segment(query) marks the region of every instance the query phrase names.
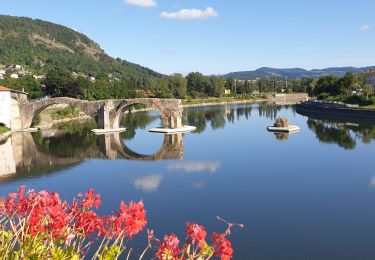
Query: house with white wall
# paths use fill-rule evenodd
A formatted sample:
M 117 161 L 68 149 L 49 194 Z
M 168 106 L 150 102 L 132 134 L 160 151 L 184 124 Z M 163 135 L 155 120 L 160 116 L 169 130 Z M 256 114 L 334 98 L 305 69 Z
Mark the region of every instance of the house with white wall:
M 8 88 L 0 86 L 0 125 L 4 125 L 10 128 L 11 124 L 10 125 L 11 111 L 11 90 Z
M 7 88 L 7 87 L 0 86 L 0 125 L 3 125 L 9 128 L 13 129 L 19 128 L 20 121 L 16 119 L 18 118 L 19 120 L 20 114 L 19 116 L 18 102 L 23 102 L 27 100 L 27 93 Z

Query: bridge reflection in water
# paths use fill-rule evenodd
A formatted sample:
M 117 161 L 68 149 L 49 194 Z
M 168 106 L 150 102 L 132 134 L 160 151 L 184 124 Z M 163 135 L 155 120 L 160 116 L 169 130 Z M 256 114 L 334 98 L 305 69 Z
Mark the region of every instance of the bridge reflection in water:
M 110 134 L 98 136 L 91 134 L 85 137 L 91 139 L 83 143 L 75 142 L 74 139 L 64 147 L 58 143 L 51 146 L 54 138 L 43 138 L 40 133 L 34 134 L 34 136 L 30 133 L 15 133 L 5 141 L 0 144 L 0 181 L 5 181 L 9 179 L 16 179 L 31 178 L 50 173 L 57 172 L 80 163 L 89 159 L 129 160 L 146 161 L 175 160 L 183 160 L 184 152 L 183 134 L 164 135 L 162 146 L 156 153 L 149 155 L 141 154 L 134 151 L 127 147 L 119 133 Z M 48 150 L 45 146 L 49 146 Z

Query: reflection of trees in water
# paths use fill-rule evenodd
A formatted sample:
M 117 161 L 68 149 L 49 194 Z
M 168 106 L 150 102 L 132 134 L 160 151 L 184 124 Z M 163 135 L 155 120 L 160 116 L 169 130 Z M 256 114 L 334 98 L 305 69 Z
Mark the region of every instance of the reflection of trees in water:
M 43 137 L 40 131 L 33 134 L 33 138 L 35 142 L 44 152 L 61 157 L 73 157 L 77 154 L 84 152 L 97 142 L 97 136 L 91 133 L 91 129 L 96 128 L 96 123 L 90 120 L 83 122 L 73 122 L 59 125 L 55 135 L 52 137 Z
M 79 122 L 78 121 L 61 124 L 58 125 L 55 131 L 56 134 L 52 137 L 43 137 L 40 132 L 33 133 L 33 139 L 43 151 L 56 156 L 63 157 L 74 157 L 75 155 L 83 153 L 89 149 L 95 147 L 101 147 L 98 143 L 98 136 L 91 133 L 91 129 L 98 128 L 94 120 L 87 120 L 87 121 Z M 142 112 L 138 113 L 131 113 L 127 114 L 123 117 L 121 122 L 128 130 L 122 133 L 121 134 L 121 138 L 128 140 L 133 139 L 135 135 L 135 130 L 138 128 L 144 129 L 152 122 L 159 118 L 158 114 L 154 116 L 146 112 Z
M 283 106 L 276 106 L 271 104 L 263 103 L 261 105 L 260 103 L 258 108 L 259 114 L 260 117 L 265 117 L 271 119 L 271 120 L 275 120 L 277 117 L 278 112 L 281 111 L 282 107 Z
M 197 127 L 195 133 L 200 133 L 204 131 L 206 127 L 206 122 L 205 111 L 201 110 L 193 110 L 186 113 L 184 113 L 183 121 L 184 120 L 189 125 Z
M 199 133 L 203 132 L 206 128 L 207 124 L 210 123 L 212 129 L 216 129 L 225 128 L 226 122 L 233 123 L 235 122 L 235 119 L 240 120 L 241 117 L 245 116 L 246 119 L 249 119 L 251 115 L 252 107 L 248 106 L 249 107 L 241 107 L 237 108 L 227 107 L 215 107 L 204 110 L 205 109 L 197 109 L 193 108 L 193 109 L 184 111 L 183 119 L 183 123 L 194 126 L 198 129 L 192 133 Z
M 356 146 L 358 140 L 360 140 L 364 143 L 368 144 L 373 140 L 375 140 L 375 125 L 350 124 L 340 123 L 336 123 L 313 119 L 309 118 L 307 122 L 309 129 L 313 131 L 321 142 L 328 143 L 335 143 L 342 147 L 346 149 L 354 149 Z
M 122 118 L 120 124 L 126 127 L 127 131 L 121 133 L 121 138 L 128 140 L 130 140 L 134 138 L 136 133 L 135 129 L 139 128 L 144 129 L 151 123 L 156 120 L 161 116 L 157 115 L 152 115 L 148 112 L 141 112 L 133 113 L 132 112 L 125 114 Z

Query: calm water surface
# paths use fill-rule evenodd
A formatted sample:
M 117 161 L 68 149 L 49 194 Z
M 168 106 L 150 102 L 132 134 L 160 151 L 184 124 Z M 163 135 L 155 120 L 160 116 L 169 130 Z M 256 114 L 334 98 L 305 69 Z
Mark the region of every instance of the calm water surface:
M 22 185 L 39 190 L 46 189 L 59 192 L 63 198 L 69 200 L 78 193 L 86 191 L 92 187 L 103 196 L 103 205 L 100 213 L 107 214 L 118 207 L 120 200 L 136 200 L 143 199 L 147 210 L 149 227 L 154 228 L 160 237 L 165 233 L 176 232 L 182 239 L 186 221 L 202 224 L 210 231 L 224 231 L 226 226 L 216 220 L 217 215 L 246 226 L 243 230 L 235 230 L 231 237 L 235 251 L 235 259 L 375 259 L 375 123 L 352 120 L 302 116 L 297 113 L 293 107 L 264 105 L 233 105 L 185 109 L 184 119 L 188 124 L 197 126 L 197 132 L 181 135 L 168 136 L 148 133 L 147 129 L 161 125 L 159 115 L 155 111 L 129 115 L 121 122 L 130 130 L 119 135 L 97 137 L 89 132 L 94 123 L 64 125 L 57 130 L 15 135 L 0 145 L 0 159 L 8 166 L 0 168 L 1 177 L 0 194 L 5 195 Z M 274 122 L 276 116 L 288 117 L 292 123 L 300 126 L 302 131 L 289 135 L 275 135 L 266 131 L 266 127 Z M 135 248 L 145 245 L 146 241 L 136 241 L 132 242 Z M 15 168 L 16 174 L 6 174 Z

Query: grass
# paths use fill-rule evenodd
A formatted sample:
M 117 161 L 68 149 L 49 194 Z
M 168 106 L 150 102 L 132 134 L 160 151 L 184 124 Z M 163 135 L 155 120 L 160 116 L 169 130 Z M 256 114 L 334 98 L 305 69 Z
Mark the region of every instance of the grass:
M 374 109 L 375 109 L 375 104 L 370 105 L 366 106 L 363 108 Z
M 243 100 L 247 100 L 251 101 L 255 99 L 255 97 L 253 96 L 248 96 L 242 95 L 244 96 L 239 96 L 235 97 L 231 96 L 225 97 L 214 97 L 202 98 L 186 99 L 182 101 L 183 105 L 190 105 L 208 103 L 213 103 L 230 102 Z
M 10 129 L 4 126 L 0 126 L 0 134 L 6 133 L 6 132 L 10 131 Z
M 61 119 L 78 117 L 80 114 L 80 110 L 77 109 L 71 106 L 67 106 L 67 107 L 61 110 L 56 110 L 51 112 L 50 114 L 53 120 L 57 120 Z

